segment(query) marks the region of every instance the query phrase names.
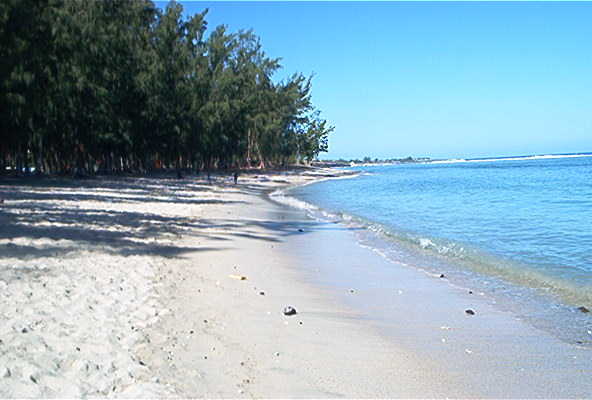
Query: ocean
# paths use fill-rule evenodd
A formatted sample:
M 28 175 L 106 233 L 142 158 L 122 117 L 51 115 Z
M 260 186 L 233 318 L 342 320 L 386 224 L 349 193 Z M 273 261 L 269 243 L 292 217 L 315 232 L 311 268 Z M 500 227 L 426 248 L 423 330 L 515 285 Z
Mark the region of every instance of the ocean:
M 275 197 L 294 206 L 306 209 L 312 218 L 343 224 L 355 230 L 359 244 L 376 251 L 395 264 L 404 265 L 435 276 L 443 275 L 453 285 L 489 296 L 502 309 L 566 341 L 592 347 L 592 313 L 581 312 L 580 306 L 592 310 L 592 157 L 587 154 L 546 157 L 514 157 L 472 160 L 455 160 L 433 163 L 353 167 L 362 174 L 354 178 L 329 180 L 276 193 Z

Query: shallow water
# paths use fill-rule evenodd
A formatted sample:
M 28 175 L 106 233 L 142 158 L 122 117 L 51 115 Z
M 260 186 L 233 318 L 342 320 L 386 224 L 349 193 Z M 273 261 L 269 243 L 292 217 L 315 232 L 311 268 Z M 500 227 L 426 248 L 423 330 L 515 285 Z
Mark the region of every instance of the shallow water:
M 569 341 L 590 345 L 592 317 L 577 310 L 579 306 L 592 307 L 592 157 L 568 157 L 560 158 L 497 160 L 490 161 L 362 167 L 356 168 L 365 174 L 353 179 L 326 181 L 294 189 L 289 193 L 300 200 L 291 202 L 306 208 L 317 218 L 338 220 L 351 226 L 361 227 L 357 235 L 361 244 L 372 248 L 390 260 L 416 267 L 435 274 L 444 273 L 455 284 L 486 292 L 494 296 L 500 307 L 513 310 L 521 317 Z

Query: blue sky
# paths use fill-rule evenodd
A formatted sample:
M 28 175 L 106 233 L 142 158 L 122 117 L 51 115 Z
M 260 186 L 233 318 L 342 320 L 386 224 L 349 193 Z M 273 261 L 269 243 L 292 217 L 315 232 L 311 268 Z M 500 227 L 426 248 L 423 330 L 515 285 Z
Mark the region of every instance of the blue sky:
M 322 116 L 337 128 L 330 138 L 330 151 L 320 158 L 332 158 L 429 156 L 434 158 L 471 157 L 592 151 L 592 3 L 421 2 L 223 2 L 180 1 L 189 15 L 210 8 L 207 19 L 211 28 L 224 23 L 233 31 L 253 28 L 270 57 L 281 57 L 284 70 L 277 75 L 278 79 L 295 72 L 314 73 L 313 99 Z

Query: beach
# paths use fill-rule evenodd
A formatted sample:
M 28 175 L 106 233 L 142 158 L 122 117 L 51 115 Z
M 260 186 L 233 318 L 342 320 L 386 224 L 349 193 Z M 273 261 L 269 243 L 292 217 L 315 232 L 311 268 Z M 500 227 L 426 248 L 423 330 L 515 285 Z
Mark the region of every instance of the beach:
M 290 398 L 362 397 L 433 398 L 453 397 L 528 398 L 591 397 L 589 348 L 566 343 L 497 308 L 488 296 L 469 292 L 442 279 L 403 265 L 394 265 L 373 250 L 359 246 L 352 230 L 338 223 L 309 219 L 305 210 L 287 207 L 270 200 L 268 194 L 276 189 L 344 176 L 339 170 L 306 170 L 242 174 L 235 186 L 230 175 L 214 175 L 213 183 L 202 177 L 189 176 L 182 179 L 152 178 L 110 178 L 73 181 L 48 179 L 3 181 L 0 187 L 0 294 L 0 397 L 125 397 Z M 283 315 L 288 305 L 296 310 L 295 315 Z

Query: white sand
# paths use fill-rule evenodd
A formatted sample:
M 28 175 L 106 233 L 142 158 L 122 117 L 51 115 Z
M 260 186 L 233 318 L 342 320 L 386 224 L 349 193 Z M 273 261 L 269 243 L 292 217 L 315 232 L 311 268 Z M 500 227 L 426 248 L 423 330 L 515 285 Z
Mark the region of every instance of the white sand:
M 505 365 L 523 361 L 520 346 L 535 351 L 565 349 L 545 335 L 535 348 L 527 337 L 540 334 L 485 304 L 478 304 L 482 319 L 468 319 L 449 310 L 462 306 L 468 300 L 441 283 L 435 284 L 416 272 L 400 269 L 395 275 L 373 277 L 400 285 L 399 292 L 389 288 L 400 304 L 380 306 L 394 326 L 383 330 L 366 316 L 364 309 L 343 301 L 338 284 L 322 284 L 323 280 L 350 284 L 368 264 L 382 262 L 370 250 L 358 248 L 347 232 L 338 233 L 303 218 L 302 212 L 286 210 L 266 200 L 260 193 L 271 189 L 318 179 L 333 172 L 322 170 L 316 173 L 241 176 L 236 187 L 229 177 L 218 177 L 213 185 L 194 178 L 181 180 L 129 179 L 76 182 L 79 187 L 57 182 L 18 182 L 0 187 L 0 254 L 0 398 L 9 397 L 389 397 L 558 397 L 584 393 L 563 391 L 561 386 L 532 388 Z M 523 377 L 531 382 L 564 381 L 573 367 L 563 359 L 562 370 L 554 376 L 552 366 Z M 335 239 L 353 249 L 338 255 L 321 253 Z M 360 287 L 355 296 L 370 307 L 376 289 Z M 347 256 L 357 259 L 350 277 L 340 277 L 340 265 L 348 262 Z M 299 310 L 295 316 L 283 316 L 282 309 L 289 304 Z M 590 353 L 582 349 L 576 356 L 584 357 Z M 587 375 L 580 369 L 574 379 Z M 526 335 L 522 342 L 512 337 Z

